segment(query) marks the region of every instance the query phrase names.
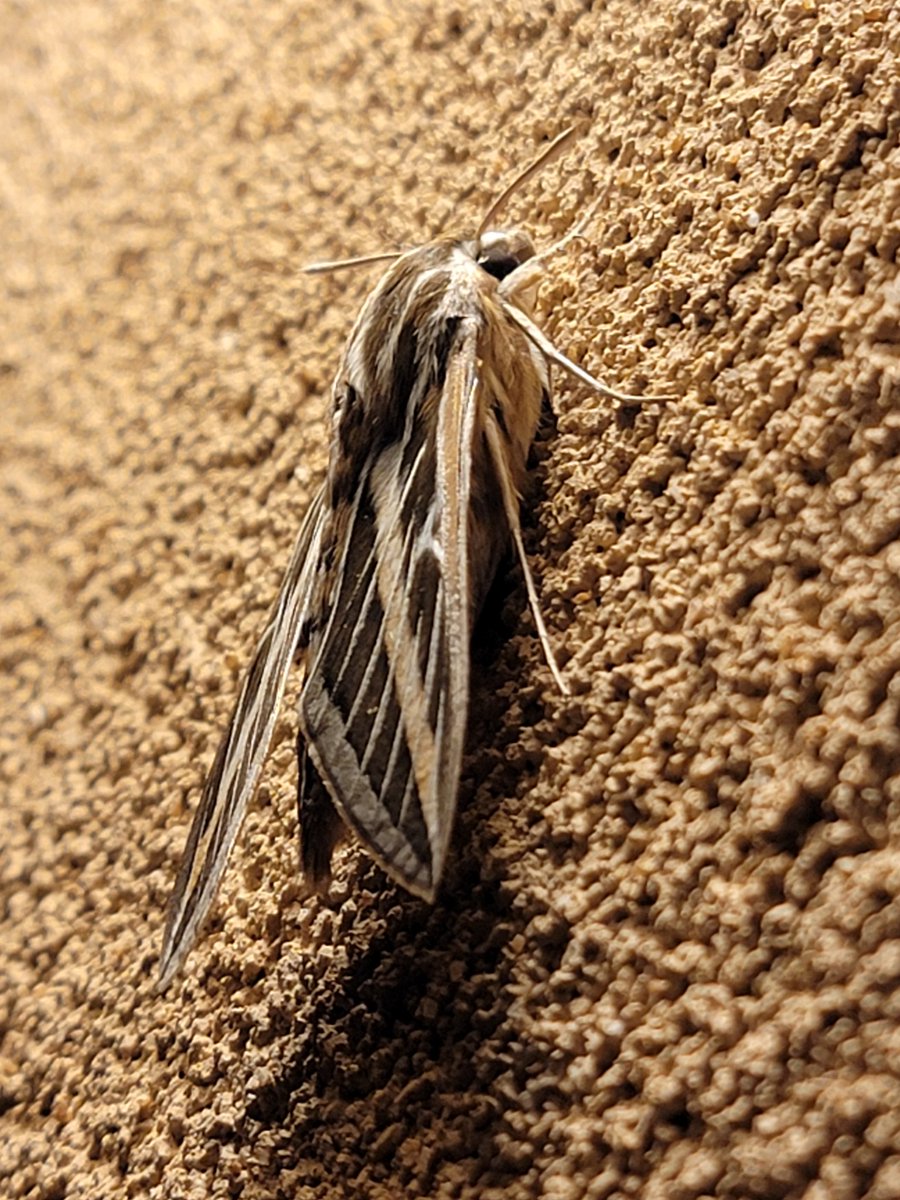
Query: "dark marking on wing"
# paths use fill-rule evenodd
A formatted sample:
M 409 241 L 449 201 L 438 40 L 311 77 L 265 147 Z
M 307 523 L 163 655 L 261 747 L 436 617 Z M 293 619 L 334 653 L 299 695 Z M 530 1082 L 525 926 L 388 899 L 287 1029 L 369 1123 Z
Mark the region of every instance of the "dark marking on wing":
M 401 808 L 413 770 L 399 703 L 383 637 L 384 612 L 374 578 L 376 559 L 374 552 L 375 518 L 367 472 L 355 503 L 347 540 L 347 557 L 333 602 L 336 619 L 330 630 L 324 631 L 323 653 L 314 666 L 343 724 L 343 735 L 355 757 L 360 773 L 365 774 L 388 814 L 420 858 L 427 855 L 428 840 L 419 802 L 410 804 L 401 822 Z
M 402 327 L 397 337 L 396 346 L 389 375 L 390 386 L 386 391 L 384 402 L 373 406 L 369 445 L 370 451 L 376 454 L 391 443 L 399 441 L 402 436 L 410 396 L 418 374 L 418 331 L 412 322 L 407 321 Z
M 366 428 L 366 416 L 365 405 L 352 385 L 345 381 L 342 386 L 336 386 L 336 410 L 338 425 L 337 433 L 341 453 L 332 457 L 330 481 L 330 502 L 333 509 L 350 501 L 356 487 L 361 463 L 365 459 L 370 441 Z M 327 554 L 329 547 L 325 546 L 322 552 Z
M 502 434 L 507 442 L 511 439 L 508 426 L 502 405 L 498 402 L 492 406 L 492 413 Z
M 435 366 L 431 385 L 442 390 L 446 375 L 448 362 L 460 324 L 460 317 L 449 317 L 435 339 Z

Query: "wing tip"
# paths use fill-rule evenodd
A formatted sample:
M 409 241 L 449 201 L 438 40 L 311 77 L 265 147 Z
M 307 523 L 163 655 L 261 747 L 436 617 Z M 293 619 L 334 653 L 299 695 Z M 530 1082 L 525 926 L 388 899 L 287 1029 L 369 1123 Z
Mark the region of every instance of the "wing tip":
M 173 896 L 164 931 L 159 959 L 156 993 L 161 994 L 169 985 L 177 973 L 181 970 L 194 942 L 197 925 L 197 911 L 187 915 L 181 906 L 176 906 L 175 901 L 179 894 L 178 889 Z
M 422 882 L 405 880 L 399 880 L 410 893 L 420 899 L 430 904 L 434 904 L 437 894 L 438 888 L 436 884 L 430 881 L 426 883 Z
M 190 947 L 190 939 L 182 932 L 180 936 L 175 922 L 170 915 L 164 932 L 162 946 L 159 959 L 158 974 L 155 989 L 156 994 L 160 994 L 166 990 L 174 977 L 182 967 Z
M 364 848 L 367 853 L 388 876 L 412 895 L 431 904 L 435 902 L 439 888 L 442 869 L 435 869 L 435 864 L 410 855 L 404 863 L 391 862 L 382 854 L 378 853 L 367 843 Z
M 182 956 L 168 953 L 164 950 L 160 958 L 158 974 L 154 989 L 156 996 L 164 993 L 181 966 Z

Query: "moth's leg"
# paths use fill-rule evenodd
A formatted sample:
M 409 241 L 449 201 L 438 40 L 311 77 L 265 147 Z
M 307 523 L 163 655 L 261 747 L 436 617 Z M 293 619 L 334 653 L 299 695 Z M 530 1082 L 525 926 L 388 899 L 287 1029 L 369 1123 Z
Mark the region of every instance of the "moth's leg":
M 533 312 L 538 287 L 544 272 L 543 263 L 535 258 L 530 258 L 517 267 L 499 283 L 498 292 L 502 301 L 514 304 L 528 314 Z
M 606 201 L 612 186 L 612 179 L 610 179 L 603 190 L 588 206 L 582 215 L 571 229 L 553 244 L 538 253 L 529 261 L 535 264 L 542 264 L 555 255 L 560 253 L 564 250 L 574 241 L 587 239 L 586 231 L 598 210 Z
M 551 641 L 540 608 L 539 600 L 522 539 L 519 511 L 519 501 L 509 472 L 505 466 L 505 453 L 497 420 L 489 412 L 485 424 L 485 431 L 490 454 L 493 459 L 511 537 L 523 572 L 528 598 L 545 658 L 561 695 L 567 695 L 571 692 L 562 676 L 553 651 Z
M 505 310 L 519 326 L 525 334 L 542 352 L 549 362 L 555 363 L 606 397 L 626 402 L 641 402 L 645 397 L 620 392 L 605 385 L 576 364 L 555 347 L 531 317 L 536 290 L 545 270 L 540 255 L 525 261 L 500 282 L 498 291 Z
M 673 395 L 663 395 L 645 396 L 621 392 L 606 385 L 579 366 L 557 349 L 533 320 L 517 306 L 510 304 L 504 304 L 504 311 L 538 349 L 542 352 L 549 362 L 554 363 L 605 397 L 627 403 L 642 403 L 648 401 L 664 401 L 677 398 Z
M 331 878 L 331 863 L 333 852 L 345 835 L 345 828 L 308 753 L 305 740 L 302 735 L 298 739 L 298 817 L 300 829 L 300 860 L 304 877 L 313 890 L 321 894 L 327 889 Z

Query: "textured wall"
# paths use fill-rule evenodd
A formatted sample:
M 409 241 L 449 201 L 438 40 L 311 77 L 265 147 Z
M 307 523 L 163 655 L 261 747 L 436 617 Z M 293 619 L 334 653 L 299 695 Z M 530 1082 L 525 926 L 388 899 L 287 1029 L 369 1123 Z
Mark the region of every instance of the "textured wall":
M 898 7 L 878 2 L 520 4 L 293 4 L 83 2 L 6 7 L 2 17 L 0 452 L 2 456 L 0 966 L 0 1193 L 5 1197 L 555 1197 L 894 1199 L 900 1194 L 900 375 Z M 152 994 L 163 911 L 200 783 L 324 458 L 327 391 L 341 342 L 373 274 L 301 278 L 301 262 L 411 242 L 469 226 L 511 171 L 574 118 L 588 126 L 579 145 L 525 190 L 512 211 L 543 243 L 562 233 L 611 178 L 588 239 L 556 262 L 540 302 L 544 327 L 572 355 L 618 386 L 677 391 L 674 402 L 618 411 L 562 380 L 558 430 L 543 441 L 528 534 L 548 621 L 576 695 L 554 694 L 514 570 L 480 636 L 455 854 L 434 909 L 397 892 L 355 848 L 342 852 L 330 895 L 304 903 L 297 878 L 291 706 L 206 935 L 165 997 Z

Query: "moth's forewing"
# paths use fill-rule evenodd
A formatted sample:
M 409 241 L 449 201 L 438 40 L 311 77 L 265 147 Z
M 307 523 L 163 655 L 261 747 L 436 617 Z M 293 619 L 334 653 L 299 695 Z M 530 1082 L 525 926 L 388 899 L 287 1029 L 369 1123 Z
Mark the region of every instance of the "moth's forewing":
M 161 957 L 159 986 L 163 988 L 175 973 L 191 947 L 214 898 L 223 871 L 257 781 L 274 730 L 288 676 L 308 610 L 310 590 L 318 564 L 318 549 L 324 514 L 324 488 L 312 501 L 300 530 L 274 609 L 244 678 L 238 700 L 208 777 L 192 824 L 168 910 Z

